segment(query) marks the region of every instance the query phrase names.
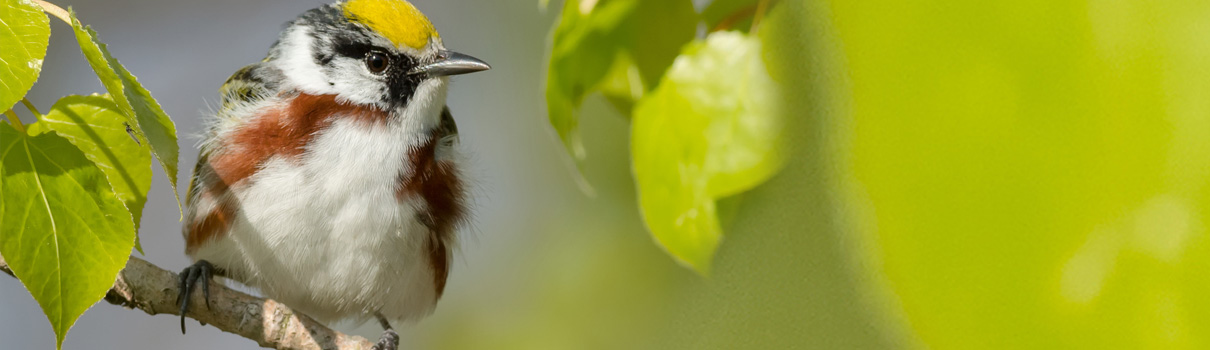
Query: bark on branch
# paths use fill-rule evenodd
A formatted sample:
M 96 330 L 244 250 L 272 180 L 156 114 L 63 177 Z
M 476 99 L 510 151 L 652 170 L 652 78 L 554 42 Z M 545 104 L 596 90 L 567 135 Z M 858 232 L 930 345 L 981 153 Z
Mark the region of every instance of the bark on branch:
M 206 307 L 200 290 L 195 291 L 187 317 L 254 341 L 264 347 L 285 350 L 369 350 L 374 344 L 363 337 L 346 335 L 326 327 L 303 314 L 295 312 L 286 306 L 275 301 L 255 297 L 228 288 L 218 283 L 212 283 L 210 289 L 211 293 L 210 308 Z M 151 315 L 165 314 L 179 315 L 176 299 L 178 294 L 177 275 L 136 257 L 131 257 L 105 298 L 109 303 L 143 311 Z M 0 256 L 0 271 L 13 275 L 7 264 Z

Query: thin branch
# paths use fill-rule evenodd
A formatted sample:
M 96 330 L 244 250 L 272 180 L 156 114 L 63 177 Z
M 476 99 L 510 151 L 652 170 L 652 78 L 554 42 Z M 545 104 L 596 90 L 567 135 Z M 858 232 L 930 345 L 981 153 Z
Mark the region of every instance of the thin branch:
M 8 266 L 6 262 L 2 256 L 0 256 L 0 272 L 4 272 L 10 276 L 15 277 L 15 276 Z
M 295 312 L 286 306 L 275 301 L 258 298 L 225 287 L 217 283 L 211 283 L 211 308 L 206 308 L 201 293 L 193 293 L 192 307 L 187 317 L 257 342 L 260 346 L 284 350 L 339 350 L 372 349 L 373 343 L 359 336 L 350 336 L 326 327 L 306 316 Z M 131 257 L 126 266 L 120 273 L 114 285 L 105 298 L 109 303 L 143 311 L 151 315 L 165 314 L 179 315 L 178 306 L 175 302 L 178 293 L 177 274 L 167 271 L 136 257 Z M 0 256 L 0 271 L 13 275 L 4 259 Z
M 44 9 L 44 11 L 58 18 L 66 23 L 70 26 L 73 26 L 72 21 L 69 12 L 56 5 L 43 0 L 32 0 Z

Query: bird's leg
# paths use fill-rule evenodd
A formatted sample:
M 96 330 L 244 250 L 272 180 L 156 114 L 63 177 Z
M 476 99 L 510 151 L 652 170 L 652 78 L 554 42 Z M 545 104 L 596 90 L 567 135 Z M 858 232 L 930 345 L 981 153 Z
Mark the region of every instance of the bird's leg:
M 384 329 L 384 332 L 377 343 L 373 347 L 374 350 L 397 350 L 398 347 L 399 337 L 386 318 L 380 313 L 375 312 L 375 316 Z
M 208 311 L 210 307 L 209 283 L 214 272 L 214 267 L 207 260 L 200 260 L 180 272 L 178 282 L 179 292 L 177 301 L 180 306 L 181 326 L 182 334 L 185 334 L 185 316 L 189 307 L 189 300 L 195 285 L 200 282 L 205 303 Z

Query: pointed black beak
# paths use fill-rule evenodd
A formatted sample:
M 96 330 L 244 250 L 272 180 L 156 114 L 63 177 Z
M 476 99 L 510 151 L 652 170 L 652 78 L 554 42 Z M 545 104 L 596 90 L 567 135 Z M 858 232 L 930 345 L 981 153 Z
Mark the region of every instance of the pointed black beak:
M 416 67 L 407 73 L 411 75 L 423 74 L 429 77 L 436 77 L 457 75 L 483 71 L 490 69 L 490 65 L 476 58 L 456 52 L 441 50 L 438 54 L 438 59 L 434 62 L 430 64 Z

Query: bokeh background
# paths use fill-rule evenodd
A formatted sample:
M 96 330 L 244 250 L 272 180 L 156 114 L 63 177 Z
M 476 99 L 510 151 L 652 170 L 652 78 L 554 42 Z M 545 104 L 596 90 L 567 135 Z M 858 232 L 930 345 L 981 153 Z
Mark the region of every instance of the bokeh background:
M 1210 244 L 1205 240 L 1210 194 L 1210 3 L 1195 1 L 1095 0 L 959 1 L 780 1 L 782 42 L 766 56 L 773 76 L 784 86 L 791 157 L 782 173 L 743 197 L 707 279 L 677 265 L 654 244 L 640 222 L 629 168 L 628 122 L 599 97 L 589 97 L 583 109 L 584 140 L 590 155 L 585 170 L 597 196 L 580 193 L 561 146 L 547 124 L 542 92 L 548 35 L 559 6 L 543 12 L 535 0 L 414 0 L 440 30 L 447 46 L 493 63 L 493 71 L 456 78 L 450 98 L 474 180 L 475 220 L 466 233 L 445 296 L 432 317 L 403 329 L 404 349 L 650 349 L 1119 348 L 1196 349 L 1210 346 Z M 262 57 L 284 23 L 320 1 L 247 1 L 59 0 L 56 4 L 73 7 L 174 118 L 182 138 L 181 169 L 192 168 L 199 122 L 217 102 L 216 89 L 231 72 Z M 102 303 L 82 316 L 64 343 L 66 349 L 251 349 L 255 343 L 189 321 L 189 333 L 181 336 L 175 317 L 147 315 Z M 59 96 L 102 91 L 64 25 L 55 21 L 44 73 L 29 97 L 45 111 Z M 0 277 L 0 349 L 50 349 L 55 337 L 36 303 L 16 280 Z M 157 172 L 140 233 L 147 260 L 174 271 L 188 266 L 171 191 Z M 339 324 L 340 329 L 377 339 L 378 326 Z

